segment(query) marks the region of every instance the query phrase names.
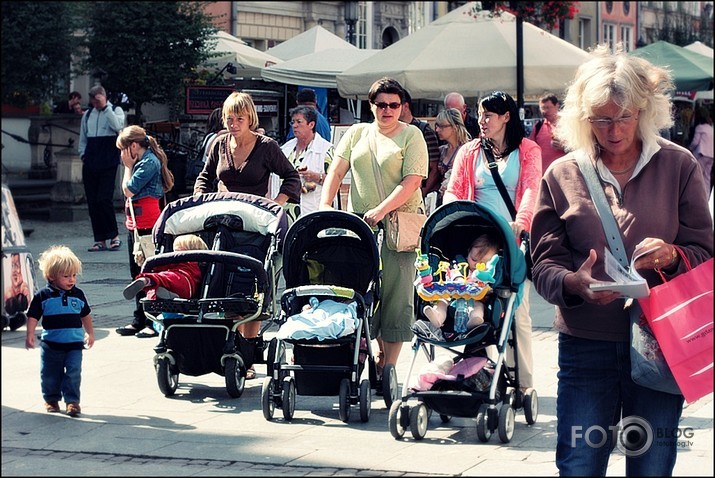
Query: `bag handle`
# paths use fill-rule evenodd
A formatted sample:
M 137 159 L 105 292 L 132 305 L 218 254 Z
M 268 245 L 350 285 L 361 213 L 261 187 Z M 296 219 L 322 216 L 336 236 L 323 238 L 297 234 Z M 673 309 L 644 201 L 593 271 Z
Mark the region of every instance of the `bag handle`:
M 604 192 L 597 177 L 595 167 L 586 154 L 579 151 L 576 155 L 577 162 L 594 203 L 599 216 L 607 239 L 609 244 L 609 248 L 621 265 L 625 268 L 629 268 L 629 262 L 625 253 L 625 247 L 618 227 L 612 212 L 609 206 Z
M 512 221 L 516 219 L 517 212 L 513 202 L 508 194 L 508 193 L 501 177 L 498 171 L 498 166 L 493 155 L 486 138 L 482 138 L 481 143 L 481 148 L 487 160 L 489 169 L 496 185 L 512 217 Z

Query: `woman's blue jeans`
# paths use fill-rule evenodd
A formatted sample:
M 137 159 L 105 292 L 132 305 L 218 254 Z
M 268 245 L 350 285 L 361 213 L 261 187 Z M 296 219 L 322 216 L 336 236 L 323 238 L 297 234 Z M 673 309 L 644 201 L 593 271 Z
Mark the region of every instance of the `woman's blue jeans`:
M 583 339 L 560 333 L 559 338 L 557 409 L 557 440 L 556 463 L 561 476 L 605 476 L 610 453 L 616 445 L 626 456 L 626 476 L 671 476 L 677 456 L 677 429 L 683 406 L 683 397 L 656 391 L 635 384 L 630 377 L 630 345 L 626 342 L 612 342 Z M 618 433 L 619 422 L 623 429 L 622 433 Z
M 80 398 L 81 371 L 83 350 L 58 350 L 49 347 L 45 342 L 41 342 L 41 365 L 40 369 L 42 394 L 45 402 L 58 402 L 64 397 L 64 403 L 79 403 Z

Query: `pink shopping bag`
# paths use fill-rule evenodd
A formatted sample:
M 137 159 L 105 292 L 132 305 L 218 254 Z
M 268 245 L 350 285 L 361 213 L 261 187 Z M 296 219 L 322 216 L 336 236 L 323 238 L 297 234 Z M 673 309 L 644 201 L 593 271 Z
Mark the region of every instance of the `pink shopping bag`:
M 679 251 L 689 270 L 667 282 L 663 276 L 664 283 L 650 289 L 650 296 L 638 300 L 652 330 L 662 350 L 664 356 L 687 402 L 693 402 L 713 391 L 713 318 L 714 314 L 713 295 L 713 258 L 692 269 L 687 259 L 679 249 Z

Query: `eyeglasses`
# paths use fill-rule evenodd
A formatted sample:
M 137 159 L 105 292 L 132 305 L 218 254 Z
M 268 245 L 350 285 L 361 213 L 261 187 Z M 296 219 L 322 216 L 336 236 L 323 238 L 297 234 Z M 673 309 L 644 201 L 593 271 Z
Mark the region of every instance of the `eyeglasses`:
M 372 103 L 379 109 L 386 110 L 388 107 L 393 110 L 395 110 L 401 107 L 401 103 L 395 102 L 388 103 L 384 102 L 381 102 L 377 103 Z
M 634 121 L 638 120 L 638 116 L 625 116 L 617 119 L 605 118 L 589 118 L 588 121 L 595 127 L 599 129 L 606 129 L 610 128 L 614 124 L 620 125 L 624 125 L 629 124 Z
M 444 124 L 435 123 L 435 128 L 440 128 L 442 129 L 447 128 L 452 126 L 452 125 L 448 123 Z

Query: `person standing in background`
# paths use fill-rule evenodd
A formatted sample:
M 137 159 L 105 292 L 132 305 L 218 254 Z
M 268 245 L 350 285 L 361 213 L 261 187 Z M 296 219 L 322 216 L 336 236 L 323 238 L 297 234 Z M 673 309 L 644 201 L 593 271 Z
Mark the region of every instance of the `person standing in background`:
M 89 92 L 91 106 L 84 114 L 81 121 L 80 131 L 79 154 L 83 164 L 82 176 L 87 204 L 95 243 L 87 250 L 91 252 L 104 251 L 108 249 L 106 241 L 109 240 L 109 250 L 117 250 L 121 247 L 113 201 L 117 172 L 120 162 L 120 153 L 115 144 L 118 134 L 125 124 L 125 114 L 121 107 L 113 105 L 107 100 L 105 89 L 99 85 L 91 88 Z
M 542 151 L 542 173 L 545 172 L 549 165 L 556 159 L 564 155 L 565 151 L 557 139 L 554 138 L 554 129 L 556 128 L 560 103 L 557 97 L 551 93 L 547 93 L 540 98 L 539 105 L 540 112 L 543 118 L 536 123 L 533 128 L 529 138 L 540 146 Z
M 439 180 L 439 188 L 437 192 L 437 197 L 436 206 L 440 206 L 449 181 L 455 156 L 457 152 L 462 146 L 472 139 L 464 126 L 461 114 L 458 110 L 451 108 L 439 112 L 436 118 L 435 126 L 439 138 L 447 144 L 440 146 L 440 157 L 438 162 Z
M 54 112 L 58 114 L 69 114 L 73 113 L 82 114 L 81 99 L 82 97 L 80 93 L 76 91 L 72 91 L 74 92 L 69 93 L 68 101 L 60 103 L 55 109 Z
M 457 92 L 451 92 L 445 96 L 444 103 L 445 109 L 454 108 L 461 112 L 464 125 L 472 138 L 475 139 L 479 137 L 480 131 L 480 127 L 477 118 L 469 114 L 468 115 L 467 107 L 464 96 Z
M 428 122 L 414 118 L 412 111 L 412 98 L 408 91 L 404 90 L 405 97 L 399 119 L 401 121 L 418 127 L 422 133 L 428 148 L 429 166 L 428 178 L 423 182 L 421 188 L 424 199 L 430 192 L 438 190 L 440 183 L 440 177 L 438 167 L 438 163 L 440 158 L 439 141 L 437 135 Z
M 689 148 L 697 160 L 702 170 L 707 194 L 710 195 L 713 185 L 713 124 L 708 109 L 704 107 L 700 107 L 696 112 L 695 117 L 695 125 L 692 142 L 690 144 Z
M 308 106 L 314 108 L 317 114 L 317 119 L 314 131 L 319 134 L 324 139 L 331 141 L 331 131 L 329 122 L 326 117 L 322 114 L 318 108 L 315 90 L 309 88 L 305 88 L 297 92 L 296 99 L 297 106 Z M 292 139 L 295 135 L 291 124 L 288 133 L 286 137 L 286 141 Z
M 300 217 L 319 210 L 322 187 L 327 171 L 333 159 L 333 145 L 314 130 L 317 120 L 317 110 L 309 106 L 303 105 L 291 109 L 290 114 L 292 119 L 291 123 L 295 132 L 295 137 L 284 144 L 281 149 L 290 162 L 295 166 L 301 178 L 301 196 L 299 213 Z M 277 196 L 280 186 L 280 179 L 277 175 L 271 174 L 271 188 L 273 197 Z M 291 224 L 298 217 L 290 217 Z M 295 216 L 295 213 L 288 212 L 289 216 Z

